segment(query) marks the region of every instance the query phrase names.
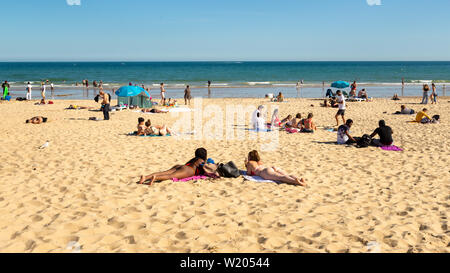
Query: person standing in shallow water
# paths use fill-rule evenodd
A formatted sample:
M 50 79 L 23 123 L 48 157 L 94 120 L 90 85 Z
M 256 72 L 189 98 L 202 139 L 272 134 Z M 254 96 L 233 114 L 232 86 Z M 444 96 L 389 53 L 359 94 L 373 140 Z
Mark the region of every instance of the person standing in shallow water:
M 184 99 L 185 101 L 185 105 L 188 105 L 188 102 L 190 106 L 190 100 L 192 99 L 190 87 L 188 84 L 185 90 Z
M 428 84 L 425 84 L 423 87 L 423 98 L 421 104 L 427 104 L 428 102 L 428 92 L 430 89 Z
M 161 102 L 160 101 L 161 105 L 165 105 L 166 100 L 165 95 L 166 92 L 164 87 L 164 83 L 161 83 L 160 86 Z

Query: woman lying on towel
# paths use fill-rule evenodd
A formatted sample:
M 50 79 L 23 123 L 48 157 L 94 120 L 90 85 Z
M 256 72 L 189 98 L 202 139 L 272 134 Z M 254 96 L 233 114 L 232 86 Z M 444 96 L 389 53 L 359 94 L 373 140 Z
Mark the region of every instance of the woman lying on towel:
M 166 171 L 153 173 L 147 176 L 141 176 L 140 181 L 137 183 L 142 184 L 149 180 L 150 180 L 150 186 L 156 181 L 163 181 L 172 179 L 176 178 L 177 179 L 183 179 L 194 176 L 202 175 L 203 173 L 202 165 L 206 162 L 207 158 L 207 152 L 205 148 L 200 148 L 195 151 L 195 157 L 188 162 L 184 165 L 177 165 Z
M 167 113 L 170 111 L 166 110 L 160 110 L 152 108 L 153 109 L 142 109 L 142 112 L 145 113 Z
M 247 174 L 251 176 L 259 176 L 267 180 L 272 180 L 278 182 L 302 186 L 306 186 L 305 179 L 302 178 L 300 179 L 294 176 L 284 173 L 281 169 L 274 167 L 264 167 L 262 163 L 258 152 L 255 150 L 250 152 L 245 160 L 245 165 L 247 169 Z

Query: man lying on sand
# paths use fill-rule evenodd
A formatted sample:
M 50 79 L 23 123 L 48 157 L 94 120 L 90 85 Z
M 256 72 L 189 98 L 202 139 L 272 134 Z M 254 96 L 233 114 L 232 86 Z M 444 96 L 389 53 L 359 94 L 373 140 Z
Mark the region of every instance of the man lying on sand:
M 26 120 L 26 123 L 37 124 L 45 123 L 49 120 L 45 117 L 39 116 L 35 117 L 34 117 L 28 120 Z
M 245 165 L 247 169 L 247 174 L 254 176 L 259 176 L 265 179 L 293 185 L 306 186 L 305 179 L 296 177 L 292 175 L 285 174 L 281 169 L 274 167 L 264 167 L 261 161 L 259 154 L 255 149 L 248 154 L 248 158 L 245 159 Z
M 416 112 L 412 109 L 406 108 L 406 106 L 405 105 L 401 105 L 401 111 L 398 111 L 394 114 L 406 114 L 408 115 L 413 114 Z
M 150 187 L 156 181 L 162 181 L 169 180 L 175 178 L 179 179 L 183 179 L 194 176 L 202 175 L 203 173 L 202 164 L 206 163 L 207 157 L 207 150 L 203 148 L 200 148 L 195 151 L 195 157 L 188 162 L 184 165 L 177 165 L 166 171 L 153 173 L 147 176 L 141 176 L 140 181 L 137 183 L 142 184 L 149 180 L 150 180 Z

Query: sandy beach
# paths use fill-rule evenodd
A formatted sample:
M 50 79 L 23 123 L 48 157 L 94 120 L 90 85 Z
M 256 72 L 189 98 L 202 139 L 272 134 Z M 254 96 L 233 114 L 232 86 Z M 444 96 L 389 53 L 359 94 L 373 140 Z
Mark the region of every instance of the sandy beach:
M 241 252 L 364 252 L 450 252 L 450 231 L 447 226 L 450 207 L 450 117 L 449 97 L 439 97 L 437 105 L 426 105 L 431 115 L 441 115 L 441 123 L 427 125 L 406 123 L 416 116 L 392 115 L 403 104 L 417 111 L 422 109 L 421 98 L 404 98 L 400 101 L 377 99 L 373 102 L 348 102 L 346 117 L 354 120 L 352 135 L 371 134 L 382 118 L 393 129 L 395 142 L 404 152 L 385 151 L 374 147 L 360 149 L 331 143 L 336 141 L 336 133 L 320 129 L 313 134 L 277 134 L 275 151 L 263 151 L 265 139 L 253 138 L 245 130 L 250 122 L 233 124 L 235 130 L 245 132 L 245 139 L 224 139 L 225 132 L 221 137 L 204 139 L 185 134 L 180 137 L 134 137 L 125 135 L 135 130 L 138 117 L 150 118 L 153 124 L 174 125 L 182 114 L 145 114 L 128 110 L 112 113 L 111 121 L 88 121 L 89 117 L 102 117 L 102 113 L 88 110 L 64 110 L 71 104 L 99 107 L 94 101 L 78 101 L 58 100 L 52 105 L 35 106 L 33 102 L 0 102 L 1 123 L 0 140 L 1 147 L 0 160 L 0 252 L 73 252 L 73 243 L 82 252 L 198 252 L 206 253 Z M 176 164 L 183 164 L 192 158 L 195 148 L 204 147 L 216 162 L 234 161 L 240 169 L 244 169 L 244 160 L 250 150 L 259 149 L 264 164 L 278 167 L 307 180 L 308 188 L 280 184 L 247 182 L 240 178 L 177 183 L 168 181 L 148 186 L 136 184 L 140 175 L 165 170 Z M 280 116 L 313 113 L 317 126 L 334 126 L 336 109 L 319 107 L 321 100 L 307 99 L 289 99 L 287 103 L 271 103 L 264 99 L 203 99 L 203 107 L 211 106 L 223 111 L 230 105 L 279 107 Z M 25 124 L 25 120 L 34 116 L 49 117 L 49 123 L 37 125 Z M 203 111 L 202 125 L 210 124 L 210 116 Z M 38 149 L 47 139 L 51 145 L 45 149 Z M 193 122 L 196 112 L 188 112 Z

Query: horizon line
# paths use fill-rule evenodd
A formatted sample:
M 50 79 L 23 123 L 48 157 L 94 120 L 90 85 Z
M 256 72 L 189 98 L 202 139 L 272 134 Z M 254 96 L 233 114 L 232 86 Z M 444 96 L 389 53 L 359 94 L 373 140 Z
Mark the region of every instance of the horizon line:
M 450 60 L 0 60 L 0 63 L 37 63 L 41 62 L 52 63 L 77 62 L 88 62 L 121 63 L 134 63 L 157 62 L 165 62 L 169 63 L 180 62 L 217 62 L 450 62 Z

